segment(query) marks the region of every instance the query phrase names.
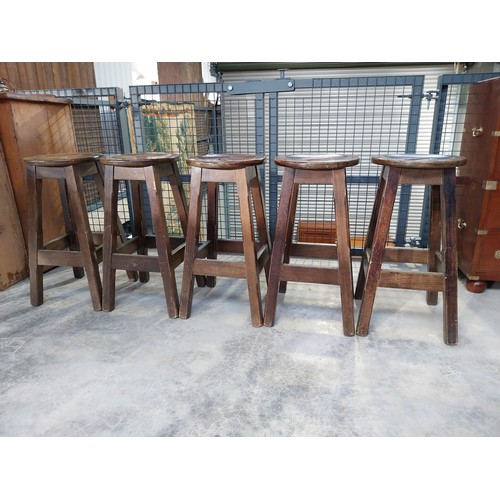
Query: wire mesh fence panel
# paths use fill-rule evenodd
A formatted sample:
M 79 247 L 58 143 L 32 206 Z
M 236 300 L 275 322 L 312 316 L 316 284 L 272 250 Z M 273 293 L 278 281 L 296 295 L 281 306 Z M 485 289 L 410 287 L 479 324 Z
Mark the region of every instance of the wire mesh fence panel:
M 438 81 L 437 90 L 424 91 L 425 78 L 421 76 L 371 76 L 367 77 L 257 80 L 253 81 L 133 86 L 129 88 L 130 100 L 125 100 L 120 88 L 25 91 L 32 93 L 46 93 L 71 99 L 75 135 L 79 152 L 93 151 L 105 154 L 158 151 L 177 153 L 187 199 L 190 195 L 190 168 L 187 164 L 188 157 L 210 153 L 240 153 L 265 154 L 266 162 L 260 169 L 270 233 L 274 234 L 280 193 L 282 170 L 274 164 L 275 156 L 292 153 L 344 153 L 360 156 L 359 165 L 346 169 L 352 253 L 361 253 L 380 176 L 380 167 L 370 162 L 373 154 L 430 153 L 458 154 L 468 93 L 472 83 L 499 75 L 497 73 L 443 75 Z M 388 244 L 426 246 L 428 226 L 428 189 L 423 186 L 400 186 L 391 222 Z M 295 241 L 311 238 L 318 242 L 335 242 L 335 212 L 332 190 L 330 186 L 309 185 L 301 187 L 294 236 Z M 223 238 L 240 238 L 241 234 L 238 199 L 233 184 L 220 185 L 219 210 L 219 236 Z M 93 228 L 102 228 L 102 204 L 94 185 L 88 181 L 85 189 Z M 164 182 L 164 200 L 168 227 L 172 235 L 182 234 L 169 184 Z M 123 182 L 120 192 L 120 216 L 126 228 L 130 223 L 127 188 Z M 151 229 L 149 209 L 147 204 L 147 220 Z M 206 217 L 205 201 L 201 212 Z M 433 115 L 432 128 L 427 125 Z
M 188 204 L 190 197 L 190 168 L 185 161 L 190 157 L 219 151 L 218 141 L 220 136 L 220 112 L 217 106 L 219 96 L 216 86 L 199 84 L 130 86 L 131 101 L 132 105 L 128 116 L 131 132 L 132 152 L 170 152 L 179 155 L 178 165 L 182 178 Z M 181 235 L 182 231 L 171 189 L 168 182 L 163 182 L 162 189 L 168 230 L 172 236 Z M 146 220 L 149 228 L 152 229 L 151 217 L 146 193 L 144 192 L 146 203 Z
M 126 152 L 129 148 L 128 129 L 125 117 L 127 104 L 123 98 L 123 91 L 118 88 L 87 88 L 83 89 L 52 89 L 21 91 L 25 93 L 36 94 L 49 94 L 71 100 L 71 112 L 76 143 L 78 152 L 90 152 L 108 155 Z M 104 227 L 104 214 L 102 201 L 94 181 L 89 178 L 84 180 L 85 196 L 91 229 L 96 232 L 102 232 Z M 127 230 L 130 223 L 130 214 L 126 184 L 122 181 L 119 186 L 118 207 L 118 213 L 121 221 Z
M 381 153 L 388 154 L 414 152 L 417 146 L 418 117 L 423 83 L 423 77 L 377 77 L 373 78 L 315 79 L 308 83 L 295 82 L 295 92 L 279 94 L 277 122 L 278 136 L 277 153 L 281 155 L 293 153 L 340 153 L 357 155 L 360 159 L 359 165 L 347 169 L 349 210 L 352 249 L 362 248 L 367 230 L 381 168 L 371 163 L 371 155 Z M 299 241 L 313 234 L 317 242 L 335 240 L 335 213 L 332 189 L 328 186 L 310 185 L 301 187 L 298 204 L 294 238 Z M 400 201 L 404 193 L 399 192 L 390 229 L 390 239 L 394 242 L 401 222 Z M 411 231 L 418 233 L 418 223 L 405 237 L 411 236 Z M 282 173 L 281 168 L 275 170 L 278 181 Z M 405 214 L 404 220 L 412 222 Z

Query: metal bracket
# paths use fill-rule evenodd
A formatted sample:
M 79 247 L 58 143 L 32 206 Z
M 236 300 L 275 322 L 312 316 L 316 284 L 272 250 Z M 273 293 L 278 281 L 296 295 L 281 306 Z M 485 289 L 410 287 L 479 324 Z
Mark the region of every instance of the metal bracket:
M 290 78 L 282 78 L 264 82 L 263 80 L 256 81 L 238 82 L 228 83 L 224 83 L 223 90 L 229 94 L 234 95 L 277 92 L 290 92 L 295 90 L 295 81 Z
M 439 90 L 430 90 L 420 95 L 421 99 L 426 99 L 427 101 L 427 109 L 429 109 L 431 100 L 437 100 L 439 96 Z M 397 95 L 398 98 L 407 98 L 411 99 L 415 96 L 412 94 L 405 94 L 401 95 Z

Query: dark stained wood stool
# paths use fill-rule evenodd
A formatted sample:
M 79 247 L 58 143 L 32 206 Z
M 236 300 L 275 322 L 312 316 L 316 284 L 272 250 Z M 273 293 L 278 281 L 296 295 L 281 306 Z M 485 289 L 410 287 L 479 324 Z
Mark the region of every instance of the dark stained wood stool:
M 102 195 L 103 189 L 102 177 L 99 167 L 99 155 L 87 153 L 51 154 L 23 158 L 27 171 L 28 204 L 29 210 L 28 235 L 28 246 L 30 277 L 30 296 L 33 307 L 43 304 L 43 275 L 44 267 L 67 266 L 73 268 L 75 278 L 82 278 L 86 272 L 93 308 L 97 311 L 101 310 L 102 285 L 98 267 L 101 260 L 100 243 L 91 230 L 89 222 L 84 191 L 83 176 L 92 176 Z M 59 183 L 61 200 L 64 216 L 65 234 L 44 243 L 42 212 L 42 183 L 43 179 L 56 179 Z
M 350 238 L 348 204 L 346 188 L 346 168 L 358 164 L 360 159 L 356 156 L 339 154 L 282 155 L 275 158 L 275 164 L 284 167 L 279 207 L 271 260 L 264 324 L 269 327 L 274 324 L 278 292 L 285 293 L 287 281 L 310 283 L 340 285 L 341 303 L 344 335 L 351 336 L 355 335 L 354 316 L 353 283 L 350 249 Z M 297 203 L 300 185 L 315 184 L 332 185 L 333 190 L 337 236 L 337 244 L 297 243 L 292 242 Z M 337 268 L 317 265 L 290 264 L 290 257 L 296 257 L 335 260 L 339 263 Z
M 263 201 L 258 172 L 258 166 L 264 163 L 265 156 L 249 154 L 211 154 L 187 159 L 187 164 L 192 167 L 191 176 L 191 193 L 189 213 L 189 225 L 187 235 L 180 309 L 180 317 L 185 319 L 190 317 L 193 298 L 193 279 L 195 275 L 206 276 L 208 287 L 215 287 L 215 277 L 243 278 L 247 281 L 252 323 L 256 328 L 263 325 L 263 312 L 259 277 L 261 270 L 265 269 L 267 279 L 271 251 Z M 218 233 L 218 197 L 219 183 L 235 183 L 239 202 L 242 231 L 242 239 L 221 239 Z M 201 226 L 202 191 L 204 185 L 207 185 L 207 240 L 200 245 L 198 240 Z M 243 255 L 243 261 L 217 260 L 218 254 L 225 254 Z M 257 226 L 258 240 L 254 235 L 253 215 Z
M 455 214 L 455 167 L 466 164 L 465 157 L 443 155 L 398 154 L 373 156 L 371 161 L 383 167 L 373 209 L 362 259 L 355 294 L 355 299 L 362 299 L 357 324 L 357 335 L 366 336 L 369 332 L 369 328 L 377 287 L 384 287 L 427 291 L 427 305 L 437 305 L 439 291 L 443 293 L 443 337 L 446 344 L 453 345 L 457 343 L 458 337 L 457 304 L 457 256 L 456 235 L 457 225 Z M 398 185 L 426 184 L 431 186 L 430 204 L 430 223 L 429 244 L 427 249 L 392 247 L 385 247 L 398 187 Z M 407 271 L 382 269 L 383 262 L 414 263 L 427 265 L 427 271 Z
M 183 262 L 185 241 L 184 237 L 187 227 L 187 204 L 177 163 L 179 155 L 171 153 L 152 153 L 122 154 L 100 158 L 104 169 L 104 185 L 105 189 L 104 206 L 105 210 L 104 221 L 105 228 L 103 258 L 103 311 L 112 311 L 115 307 L 115 282 L 117 269 L 139 272 L 139 280 L 144 283 L 149 281 L 149 272 L 159 272 L 162 278 L 169 318 L 178 318 L 179 301 L 174 269 Z M 130 181 L 131 199 L 133 219 L 131 237 L 125 242 L 118 244 L 114 222 L 117 217 L 118 185 L 120 181 Z M 169 236 L 162 193 L 161 179 L 167 180 L 171 188 L 183 235 L 179 237 Z M 154 234 L 147 234 L 145 215 L 143 189 L 144 184 L 148 195 Z M 148 249 L 156 249 L 156 255 L 148 255 Z

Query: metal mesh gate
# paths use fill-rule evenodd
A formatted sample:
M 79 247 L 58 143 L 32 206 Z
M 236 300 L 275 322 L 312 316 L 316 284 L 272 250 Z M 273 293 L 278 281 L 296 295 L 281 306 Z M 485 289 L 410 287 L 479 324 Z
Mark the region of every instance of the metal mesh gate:
M 265 153 L 268 161 L 262 173 L 271 235 L 274 235 L 281 176 L 273 161 L 276 154 L 319 152 L 357 153 L 361 159 L 360 165 L 349 172 L 349 186 L 353 247 L 361 249 L 378 180 L 379 168 L 370 164 L 370 155 L 379 152 L 399 153 L 416 151 L 418 124 L 423 88 L 423 77 L 390 77 L 296 80 L 282 78 L 278 80 L 201 85 L 161 85 L 130 87 L 134 124 L 133 151 L 158 151 L 167 150 L 179 153 L 181 157 L 181 171 L 188 179 L 189 172 L 184 159 L 191 155 L 209 152 L 248 153 Z M 321 226 L 335 218 L 331 192 L 321 186 L 309 186 L 300 193 L 298 212 L 299 220 Z M 231 185 L 222 188 L 219 225 L 223 237 L 240 236 L 237 199 Z M 406 207 L 405 215 L 393 221 L 391 229 L 396 241 L 401 220 L 405 223 L 400 241 L 406 243 L 410 193 L 403 190 L 395 212 L 400 214 L 400 207 Z M 417 236 L 419 229 L 418 224 L 413 230 Z

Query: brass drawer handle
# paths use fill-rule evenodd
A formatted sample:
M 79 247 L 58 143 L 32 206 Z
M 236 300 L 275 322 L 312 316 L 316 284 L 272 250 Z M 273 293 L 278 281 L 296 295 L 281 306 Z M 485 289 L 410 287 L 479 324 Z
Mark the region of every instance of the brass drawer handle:
M 467 225 L 466 221 L 460 218 L 459 218 L 457 222 L 458 229 L 464 229 L 468 226 Z

